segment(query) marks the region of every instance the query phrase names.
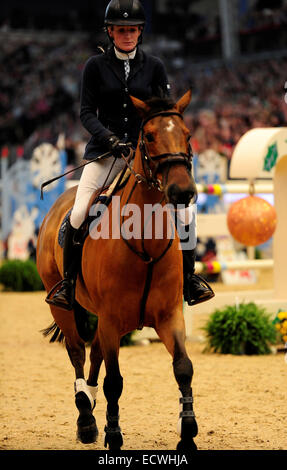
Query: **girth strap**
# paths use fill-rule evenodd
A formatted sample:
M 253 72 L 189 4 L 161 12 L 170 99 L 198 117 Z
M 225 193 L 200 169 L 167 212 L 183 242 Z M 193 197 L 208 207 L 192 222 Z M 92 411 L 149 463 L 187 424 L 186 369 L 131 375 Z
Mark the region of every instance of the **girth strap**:
M 142 330 L 144 325 L 145 313 L 145 309 L 148 296 L 151 284 L 154 265 L 153 261 L 147 265 L 147 273 L 145 285 L 143 294 L 140 305 L 140 316 L 138 330 Z

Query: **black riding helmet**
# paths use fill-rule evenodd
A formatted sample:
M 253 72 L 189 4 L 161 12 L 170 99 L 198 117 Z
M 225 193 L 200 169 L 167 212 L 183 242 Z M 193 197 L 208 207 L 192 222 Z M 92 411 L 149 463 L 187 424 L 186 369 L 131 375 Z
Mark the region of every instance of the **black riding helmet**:
M 104 22 L 106 26 L 115 25 L 127 25 L 129 26 L 140 25 L 144 26 L 145 22 L 145 13 L 142 5 L 139 0 L 111 0 L 108 5 L 105 12 L 105 18 Z
M 104 22 L 105 24 L 108 37 L 112 44 L 114 44 L 113 40 L 110 36 L 106 27 L 116 25 L 121 26 L 140 26 L 143 30 L 145 23 L 145 13 L 141 3 L 139 0 L 111 0 L 108 5 L 106 9 Z M 139 37 L 137 45 L 142 43 L 142 39 L 142 31 Z M 117 48 L 121 52 L 126 52 L 121 50 Z

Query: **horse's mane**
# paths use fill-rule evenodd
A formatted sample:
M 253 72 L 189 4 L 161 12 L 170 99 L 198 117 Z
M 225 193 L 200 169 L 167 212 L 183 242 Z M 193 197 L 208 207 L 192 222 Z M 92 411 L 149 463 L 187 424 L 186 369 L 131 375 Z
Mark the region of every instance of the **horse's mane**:
M 176 104 L 175 102 L 172 98 L 168 97 L 163 97 L 153 96 L 145 102 L 149 107 L 150 109 L 148 113 L 147 117 L 158 112 L 170 110 L 174 108 Z

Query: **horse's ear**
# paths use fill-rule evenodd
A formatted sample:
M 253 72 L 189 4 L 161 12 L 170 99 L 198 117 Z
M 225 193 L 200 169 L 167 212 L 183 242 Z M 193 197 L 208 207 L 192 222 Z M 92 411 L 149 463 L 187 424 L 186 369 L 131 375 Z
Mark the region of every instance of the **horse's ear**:
M 139 99 L 134 97 L 130 95 L 131 100 L 134 106 L 135 106 L 141 117 L 145 117 L 150 110 L 150 107 L 144 102 Z
M 177 101 L 176 106 L 177 110 L 182 114 L 186 108 L 189 104 L 190 103 L 192 94 L 191 89 L 190 89 Z

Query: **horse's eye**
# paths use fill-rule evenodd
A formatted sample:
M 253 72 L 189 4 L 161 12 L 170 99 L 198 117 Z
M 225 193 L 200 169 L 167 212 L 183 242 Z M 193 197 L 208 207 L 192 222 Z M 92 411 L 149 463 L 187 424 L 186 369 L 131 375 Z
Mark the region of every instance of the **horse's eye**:
M 152 134 L 151 133 L 147 133 L 145 136 L 148 142 L 150 142 L 154 141 L 154 138 Z

